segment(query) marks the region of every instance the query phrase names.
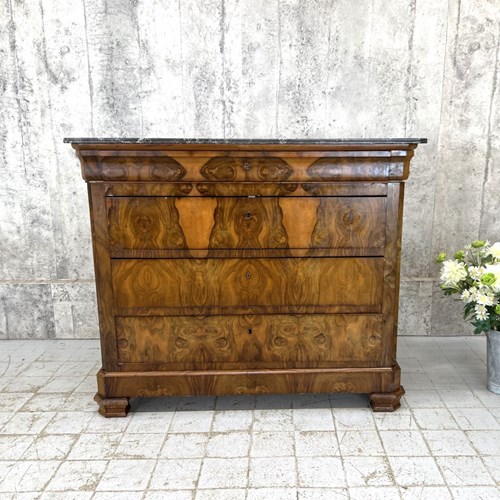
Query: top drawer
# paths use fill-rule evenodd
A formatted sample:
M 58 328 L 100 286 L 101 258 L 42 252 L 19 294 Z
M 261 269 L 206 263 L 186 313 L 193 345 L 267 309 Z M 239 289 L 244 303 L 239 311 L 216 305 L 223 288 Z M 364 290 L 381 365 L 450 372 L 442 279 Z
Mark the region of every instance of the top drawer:
M 216 151 L 162 150 L 144 150 L 140 145 L 137 151 L 125 148 L 118 153 L 113 150 L 104 150 L 97 148 L 80 151 L 84 178 L 88 181 L 125 182 L 158 182 L 163 183 L 182 182 L 236 183 L 245 182 L 272 183 L 295 182 L 346 182 L 403 180 L 408 176 L 409 161 L 414 152 L 408 150 L 369 148 L 365 151 L 358 147 L 350 150 L 347 144 L 340 150 L 323 151 L 315 148 L 299 151 L 262 150 L 248 151 L 230 147 L 224 152 Z
M 247 197 L 112 197 L 107 199 L 108 222 L 111 257 L 171 257 L 238 256 L 257 256 L 264 251 L 279 256 L 383 255 L 385 240 L 386 197 L 292 197 L 288 198 L 268 197 L 251 198 Z

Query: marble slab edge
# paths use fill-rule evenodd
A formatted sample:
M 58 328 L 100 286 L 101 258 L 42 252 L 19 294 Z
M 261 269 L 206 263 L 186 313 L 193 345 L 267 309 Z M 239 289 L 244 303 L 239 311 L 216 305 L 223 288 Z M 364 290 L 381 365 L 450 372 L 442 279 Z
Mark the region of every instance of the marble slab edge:
M 241 145 L 270 145 L 274 144 L 289 145 L 324 145 L 322 146 L 343 144 L 356 145 L 410 144 L 419 144 L 428 143 L 426 138 L 362 138 L 355 139 L 351 138 L 339 139 L 234 139 L 200 138 L 107 138 L 97 137 L 93 138 L 86 137 L 82 138 L 64 138 L 63 143 L 82 144 L 188 144 Z

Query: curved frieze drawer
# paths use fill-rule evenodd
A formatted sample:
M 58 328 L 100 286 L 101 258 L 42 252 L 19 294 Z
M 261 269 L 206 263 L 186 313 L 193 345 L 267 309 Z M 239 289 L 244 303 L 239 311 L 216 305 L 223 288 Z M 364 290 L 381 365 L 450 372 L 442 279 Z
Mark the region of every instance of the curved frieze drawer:
M 409 168 L 409 156 L 406 151 L 352 152 L 333 152 L 327 153 L 313 152 L 298 154 L 274 152 L 256 155 L 249 152 L 229 152 L 222 156 L 215 152 L 206 152 L 200 153 L 173 151 L 167 152 L 153 151 L 133 152 L 114 155 L 103 151 L 94 156 L 89 152 L 84 153 L 85 161 L 82 166 L 84 178 L 89 181 L 124 182 L 189 182 L 204 181 L 221 183 L 232 182 L 255 182 L 264 183 L 327 181 L 343 182 L 350 181 L 377 181 L 402 180 L 408 176 Z

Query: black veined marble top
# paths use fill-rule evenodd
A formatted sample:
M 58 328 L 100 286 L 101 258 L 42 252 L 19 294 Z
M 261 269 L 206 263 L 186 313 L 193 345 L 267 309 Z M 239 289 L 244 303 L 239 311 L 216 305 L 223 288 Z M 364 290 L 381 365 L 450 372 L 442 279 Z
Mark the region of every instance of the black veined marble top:
M 64 138 L 64 143 L 87 144 L 212 144 L 229 145 L 233 144 L 252 145 L 266 144 L 299 145 L 329 145 L 348 144 L 352 145 L 413 144 L 427 143 L 427 138 L 382 138 L 332 139 L 234 139 L 200 138 L 108 138 L 97 137 L 93 138 L 85 137 L 83 138 Z

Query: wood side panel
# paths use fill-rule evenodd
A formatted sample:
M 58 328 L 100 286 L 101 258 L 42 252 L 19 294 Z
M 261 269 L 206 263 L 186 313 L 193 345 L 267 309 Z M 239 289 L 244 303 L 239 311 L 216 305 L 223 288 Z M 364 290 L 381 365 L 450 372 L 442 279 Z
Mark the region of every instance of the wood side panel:
M 386 242 L 385 255 L 383 285 L 384 289 L 383 294 L 383 307 L 385 346 L 386 354 L 385 358 L 388 365 L 392 365 L 396 360 L 397 327 L 399 300 L 399 278 L 402 222 L 403 183 L 390 183 L 388 186 L 387 207 Z
M 374 366 L 381 362 L 382 342 L 382 319 L 380 315 L 324 315 L 278 316 L 247 315 L 243 316 L 179 317 L 117 317 L 117 338 L 119 359 L 120 363 L 141 363 L 179 370 L 197 369 L 246 368 L 264 367 L 271 368 L 286 367 L 290 368 L 328 366 Z
M 109 197 L 107 201 L 110 241 L 111 250 L 126 249 L 134 250 L 265 249 L 335 249 L 339 248 L 354 249 L 373 248 L 382 253 L 385 243 L 385 197 L 332 197 L 322 198 L 308 197 L 294 198 L 262 197 L 177 198 Z
M 383 258 L 340 258 L 330 259 L 316 258 L 284 259 L 226 259 L 130 260 L 112 260 L 112 272 L 116 306 L 122 308 L 139 308 L 195 306 L 212 307 L 222 306 L 226 307 L 272 305 L 276 306 L 299 305 L 343 305 L 381 307 Z
M 99 321 L 102 364 L 104 370 L 116 370 L 118 357 L 116 344 L 115 321 L 113 310 L 114 305 L 111 272 L 111 263 L 110 259 L 106 207 L 105 188 L 103 184 L 89 184 L 88 189 L 90 212 L 92 235 L 97 298 Z

